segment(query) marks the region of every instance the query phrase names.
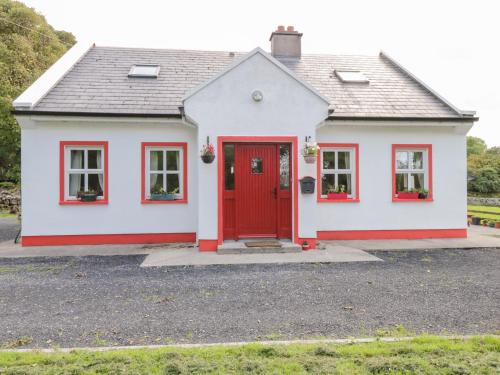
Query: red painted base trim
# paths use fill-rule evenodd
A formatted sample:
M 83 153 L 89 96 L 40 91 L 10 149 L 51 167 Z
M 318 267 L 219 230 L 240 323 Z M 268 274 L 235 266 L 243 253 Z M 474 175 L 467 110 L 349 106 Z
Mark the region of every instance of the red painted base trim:
M 140 244 L 163 243 L 192 242 L 196 242 L 196 233 L 153 233 L 149 234 L 107 234 L 85 235 L 72 235 L 22 236 L 21 240 L 22 246 L 51 246 L 74 245 L 91 245 L 114 244 Z
M 320 240 L 359 240 L 382 239 L 413 239 L 436 238 L 467 238 L 467 229 L 417 229 L 415 230 L 361 230 L 339 231 L 317 231 L 317 238 Z
M 301 246 L 303 246 L 304 242 L 307 241 L 308 245 L 305 249 L 303 247 L 303 250 L 311 250 L 316 248 L 317 243 L 317 239 L 315 238 L 299 238 L 298 240 L 298 244 Z
M 217 249 L 218 244 L 218 240 L 205 240 L 201 239 L 198 241 L 199 251 L 216 251 Z

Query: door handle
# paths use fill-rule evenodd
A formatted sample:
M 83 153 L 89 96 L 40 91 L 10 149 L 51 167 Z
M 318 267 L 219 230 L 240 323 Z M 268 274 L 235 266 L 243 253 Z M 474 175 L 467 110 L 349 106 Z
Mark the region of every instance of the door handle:
M 275 187 L 272 191 L 273 195 L 276 200 L 277 197 L 277 188 Z

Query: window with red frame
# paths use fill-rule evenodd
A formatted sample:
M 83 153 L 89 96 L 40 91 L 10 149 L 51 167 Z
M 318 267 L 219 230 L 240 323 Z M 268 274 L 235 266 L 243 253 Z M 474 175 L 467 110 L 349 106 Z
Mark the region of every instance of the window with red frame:
M 86 142 L 64 141 L 61 144 L 61 194 L 60 199 L 62 203 L 67 202 L 71 203 L 75 202 L 79 202 L 81 192 L 95 192 L 97 195 L 97 202 L 104 203 L 107 199 L 107 170 L 107 142 Z
M 432 195 L 432 178 L 431 149 L 430 145 L 393 145 L 393 198 L 397 200 L 406 199 L 430 199 Z

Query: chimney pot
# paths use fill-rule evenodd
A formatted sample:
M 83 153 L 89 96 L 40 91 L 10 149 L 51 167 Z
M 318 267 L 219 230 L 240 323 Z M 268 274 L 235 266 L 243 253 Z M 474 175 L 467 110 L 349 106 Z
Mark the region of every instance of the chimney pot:
M 281 25 L 280 24 L 277 28 L 277 32 L 283 32 L 285 31 L 285 27 Z
M 287 28 L 287 32 L 294 32 L 294 26 L 288 26 Z

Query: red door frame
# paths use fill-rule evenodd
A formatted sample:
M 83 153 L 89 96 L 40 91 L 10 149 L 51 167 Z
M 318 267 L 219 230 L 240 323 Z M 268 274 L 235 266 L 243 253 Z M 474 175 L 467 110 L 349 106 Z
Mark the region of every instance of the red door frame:
M 218 156 L 217 160 L 218 170 L 218 237 L 217 242 L 219 245 L 223 243 L 223 201 L 224 177 L 223 148 L 223 143 L 290 143 L 292 147 L 292 177 L 293 193 L 292 204 L 293 220 L 292 222 L 293 242 L 298 244 L 298 141 L 297 136 L 218 136 L 217 144 Z

